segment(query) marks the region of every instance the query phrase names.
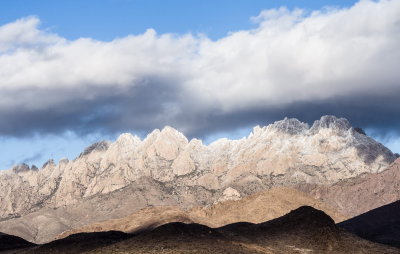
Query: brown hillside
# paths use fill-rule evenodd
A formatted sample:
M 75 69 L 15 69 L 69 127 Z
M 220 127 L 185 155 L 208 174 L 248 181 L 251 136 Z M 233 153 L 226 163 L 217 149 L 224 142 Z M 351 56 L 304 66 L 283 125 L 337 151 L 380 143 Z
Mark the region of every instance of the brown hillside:
M 306 205 L 315 207 L 324 211 L 338 222 L 344 220 L 345 217 L 328 206 L 321 202 L 310 197 L 299 191 L 289 188 L 276 188 L 265 191 L 244 198 L 240 200 L 230 200 L 205 207 L 199 207 L 186 211 L 174 206 L 145 208 L 126 217 L 119 219 L 115 219 L 87 225 L 77 229 L 65 232 L 58 237 L 62 238 L 72 234 L 83 232 L 97 232 L 114 230 L 132 233 L 153 228 L 171 222 L 197 223 L 213 227 L 218 227 L 237 222 L 245 222 L 258 223 L 279 217 L 301 206 Z

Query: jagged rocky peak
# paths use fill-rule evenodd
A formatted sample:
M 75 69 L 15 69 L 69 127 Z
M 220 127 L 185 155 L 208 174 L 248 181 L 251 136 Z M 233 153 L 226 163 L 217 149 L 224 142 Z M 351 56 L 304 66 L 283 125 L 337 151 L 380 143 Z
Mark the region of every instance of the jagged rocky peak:
M 188 139 L 182 133 L 175 129 L 169 126 L 165 126 L 162 130 L 156 129 L 149 134 L 147 136 L 144 142 L 151 143 L 155 145 L 161 145 L 162 142 L 165 146 L 167 144 L 171 145 L 174 144 L 175 146 L 179 144 L 188 144 Z
M 135 134 L 135 136 L 130 133 L 123 133 L 118 137 L 116 141 L 112 143 L 107 151 L 107 152 L 112 151 L 119 153 L 133 153 L 134 150 L 142 144 L 142 143 L 141 139 L 137 136 Z
M 203 143 L 201 139 L 194 138 L 190 140 L 189 145 L 194 146 L 203 146 Z
M 47 167 L 48 166 L 53 165 L 54 167 L 55 163 L 53 159 L 50 159 L 44 163 L 42 167 L 42 169 Z
M 84 150 L 79 156 L 79 158 L 89 154 L 93 152 L 94 151 L 104 151 L 108 150 L 109 146 L 110 146 L 110 142 L 108 141 L 103 141 L 97 142 L 91 145 Z
M 37 171 L 38 169 L 35 165 L 29 166 L 29 165 L 25 163 L 20 163 L 22 164 L 15 165 L 12 169 L 13 172 L 18 173 L 32 171 Z
M 335 116 L 331 115 L 326 115 L 321 117 L 321 119 L 317 120 L 313 123 L 312 127 L 310 128 L 309 124 L 302 122 L 296 118 L 288 118 L 286 117 L 282 120 L 277 121 L 265 127 L 255 126 L 250 136 L 256 136 L 261 135 L 265 130 L 269 131 L 273 130 L 292 135 L 307 134 L 314 134 L 318 133 L 322 129 L 331 129 L 337 131 L 345 131 L 350 130 L 351 126 L 348 120 L 344 118 L 339 118 Z M 355 128 L 354 131 L 366 135 L 364 131 L 360 128 Z
M 26 163 L 23 163 L 19 164 L 13 167 L 13 172 L 17 173 L 29 171 L 30 169 L 29 165 L 26 164 Z
M 322 116 L 320 120 L 316 120 L 313 124 L 310 130 L 311 130 L 312 133 L 317 132 L 322 129 L 328 129 L 326 128 L 342 131 L 346 131 L 351 128 L 351 126 L 348 120 L 344 118 L 339 118 L 335 116 L 331 115 L 324 115 L 326 116 Z
M 261 135 L 263 132 L 264 128 L 263 128 L 258 125 L 256 126 L 255 126 L 249 136 L 249 138 L 255 136 Z
M 130 133 L 123 133 L 118 137 L 116 142 L 120 144 L 137 144 L 141 142 L 141 139 L 137 136 Z
M 188 140 L 182 133 L 175 129 L 169 126 L 165 126 L 162 130 L 158 129 L 154 129 L 151 133 L 149 133 L 143 141 L 144 142 L 145 146 L 151 144 L 156 145 L 160 143 L 173 144 L 179 143 L 183 143 L 187 144 Z
M 42 168 L 44 168 L 48 166 L 53 166 L 57 165 L 55 164 L 53 159 L 51 159 L 47 161 L 43 164 Z
M 161 129 L 160 136 L 168 138 L 172 138 L 180 140 L 186 143 L 188 143 L 188 141 L 185 135 L 174 128 L 169 126 L 165 126 L 162 130 Z
M 67 164 L 69 162 L 68 158 L 64 157 L 59 160 L 59 164 Z
M 152 144 L 155 149 L 157 155 L 167 160 L 172 160 L 176 159 L 180 152 L 188 143 L 187 138 L 181 133 L 172 127 L 166 126 L 160 131 Z
M 309 125 L 306 123 L 304 123 L 295 118 L 289 118 L 285 117 L 283 120 L 277 121 L 272 124 L 271 127 L 280 131 L 286 133 L 293 135 L 299 134 L 303 133 L 309 129 Z

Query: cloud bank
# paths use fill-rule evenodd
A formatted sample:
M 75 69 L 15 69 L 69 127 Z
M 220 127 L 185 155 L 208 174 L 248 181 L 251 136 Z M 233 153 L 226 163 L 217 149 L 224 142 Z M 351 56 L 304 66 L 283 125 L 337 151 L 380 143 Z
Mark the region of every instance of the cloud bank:
M 323 114 L 334 114 L 348 118 L 354 125 L 400 133 L 400 8 L 400 1 L 392 0 L 377 1 L 361 1 L 349 8 L 343 9 L 328 8 L 310 13 L 300 9 L 290 10 L 283 8 L 262 11 L 259 16 L 251 18 L 255 23 L 255 29 L 233 32 L 215 42 L 204 35 L 157 34 L 152 28 L 141 34 L 128 36 L 109 41 L 100 41 L 89 38 L 69 40 L 40 27 L 40 20 L 36 17 L 28 17 L 0 27 L 0 136 L 24 136 L 34 134 L 54 134 L 72 131 L 81 134 L 96 132 L 115 133 L 126 131 L 145 131 L 171 124 L 189 136 L 203 136 L 214 132 L 261 124 L 287 116 L 307 121 L 315 120 Z

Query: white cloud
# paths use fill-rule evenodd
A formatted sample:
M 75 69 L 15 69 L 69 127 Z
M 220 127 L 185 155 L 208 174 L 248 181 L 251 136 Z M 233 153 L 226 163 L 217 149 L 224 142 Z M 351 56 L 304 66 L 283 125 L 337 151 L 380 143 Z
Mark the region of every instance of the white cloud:
M 11 50 L 21 48 L 28 48 L 41 46 L 53 44 L 64 40 L 56 35 L 39 30 L 38 27 L 41 21 L 36 17 L 31 17 L 23 18 L 16 21 L 12 23 L 7 24 L 0 27 L 0 53 L 6 53 Z
M 238 106 L 261 105 L 266 104 L 273 105 L 305 100 L 321 99 L 344 95 L 368 89 L 375 90 L 389 89 L 393 86 L 399 86 L 400 73 L 396 70 L 400 57 L 400 1 L 384 1 L 378 2 L 362 1 L 349 9 L 331 10 L 324 12 L 315 12 L 308 16 L 299 10 L 290 12 L 283 8 L 265 11 L 254 19 L 261 23 L 256 30 L 237 32 L 219 41 L 202 46 L 201 56 L 202 64 L 197 78 L 192 80 L 197 88 L 210 89 L 216 98 L 226 110 L 233 110 Z
M 398 69 L 400 54 L 400 1 L 394 0 L 361 1 L 352 7 L 344 9 L 327 9 L 310 13 L 298 9 L 291 11 L 284 8 L 263 11 L 252 19 L 257 25 L 256 29 L 234 32 L 219 40 L 213 41 L 204 36 L 163 34 L 158 36 L 155 31 L 150 29 L 143 34 L 121 38 L 108 42 L 85 38 L 72 41 L 40 28 L 38 17 L 28 17 L 0 27 L 0 111 L 5 112 L 9 109 L 47 110 L 70 101 L 94 101 L 100 94 L 104 97 L 104 88 L 111 89 L 113 93 L 122 95 L 132 87 L 145 85 L 155 79 L 162 84 L 164 79 L 180 93 L 172 104 L 168 101 L 146 102 L 165 104 L 171 117 L 186 111 L 192 113 L 209 110 L 229 113 L 244 109 L 276 107 L 296 102 L 329 99 L 354 93 L 389 93 L 395 88 L 399 88 L 400 73 Z M 53 91 L 49 97 L 39 98 L 44 91 Z M 76 92 L 58 92 L 67 90 Z

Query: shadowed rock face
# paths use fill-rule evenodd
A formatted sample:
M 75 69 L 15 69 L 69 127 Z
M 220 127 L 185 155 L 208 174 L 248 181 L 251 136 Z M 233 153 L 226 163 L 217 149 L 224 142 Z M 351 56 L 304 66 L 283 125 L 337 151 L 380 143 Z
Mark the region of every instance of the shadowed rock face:
M 354 128 L 354 130 L 355 131 L 363 135 L 367 135 L 363 129 L 358 127 Z
M 39 169 L 34 165 L 33 164 L 30 168 L 30 166 L 24 163 L 20 164 L 19 164 L 13 167 L 12 170 L 15 174 L 22 173 L 30 171 L 36 171 Z
M 29 171 L 30 169 L 29 165 L 28 165 L 24 163 L 17 165 L 12 168 L 14 169 L 12 169 L 14 173 L 19 173 Z
M 348 231 L 371 241 L 389 245 L 400 248 L 400 200 L 390 204 L 377 208 L 366 213 L 360 215 L 338 224 L 338 226 L 347 230 Z
M 80 157 L 82 157 L 91 153 L 94 151 L 105 151 L 109 148 L 110 144 L 110 142 L 106 141 L 100 141 L 102 142 L 97 142 L 86 148 L 79 156 Z
M 50 159 L 44 163 L 42 167 L 43 168 L 49 167 L 53 167 L 56 166 L 53 159 Z
M 257 254 L 266 253 L 272 254 L 291 253 L 366 253 L 399 254 L 400 250 L 369 242 L 348 233 L 338 228 L 330 217 L 321 211 L 305 206 L 297 209 L 277 219 L 259 224 L 245 223 L 237 223 L 218 228 L 212 228 L 199 224 L 170 223 L 150 230 L 144 230 L 140 233 L 135 235 L 129 235 L 117 232 L 108 232 L 72 235 L 67 238 L 43 245 L 34 249 L 26 249 L 23 253 L 27 254 L 34 253 L 38 254 L 59 253 L 133 253 L 137 254 L 152 253 L 237 253 Z
M 171 127 L 153 131 L 143 140 L 129 134 L 123 134 L 114 143 L 100 142 L 87 148 L 79 157 L 72 161 L 62 160 L 59 164 L 47 163 L 40 170 L 4 171 L 0 172 L 0 216 L 0 231 L 32 237 L 35 242 L 45 242 L 51 240 L 60 233 L 76 226 L 74 215 L 79 214 L 92 223 L 97 220 L 115 218 L 128 215 L 146 207 L 170 205 L 185 209 L 201 206 L 208 206 L 222 201 L 239 199 L 266 190 L 277 187 L 291 187 L 307 184 L 328 185 L 364 174 L 384 171 L 395 157 L 388 149 L 372 139 L 355 131 L 345 119 L 329 116 L 325 116 L 315 122 L 311 128 L 296 119 L 285 119 L 264 127 L 256 127 L 248 137 L 240 140 L 221 139 L 207 146 L 195 139 L 188 141 L 184 135 Z M 113 203 L 113 207 L 107 205 L 107 218 L 83 211 L 99 210 L 98 206 L 108 202 Z M 130 205 L 122 203 L 122 197 L 132 198 L 135 202 Z M 78 211 L 74 207 L 85 207 L 86 210 Z M 123 208 L 130 209 L 125 212 L 120 212 Z M 51 227 L 42 227 L 50 223 Z

